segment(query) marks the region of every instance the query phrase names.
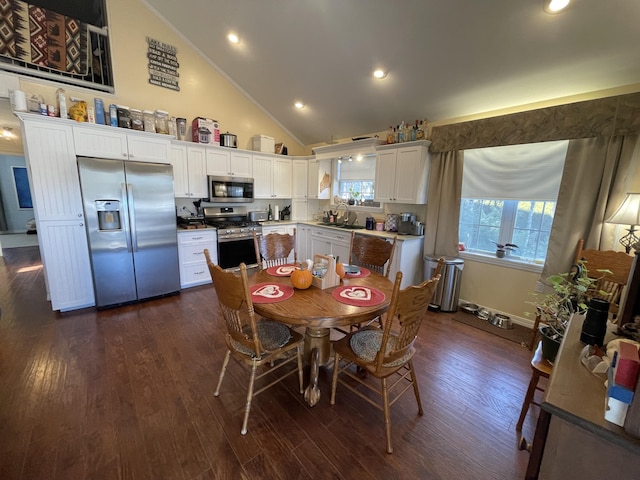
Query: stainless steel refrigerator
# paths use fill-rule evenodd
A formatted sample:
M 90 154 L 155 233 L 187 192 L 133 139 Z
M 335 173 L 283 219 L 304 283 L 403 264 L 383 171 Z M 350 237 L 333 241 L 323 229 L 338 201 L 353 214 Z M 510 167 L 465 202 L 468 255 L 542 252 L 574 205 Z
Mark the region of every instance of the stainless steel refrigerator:
M 93 275 L 96 303 L 98 308 L 118 305 L 177 292 L 180 288 L 175 205 L 172 165 L 83 157 L 78 157 L 78 165 Z

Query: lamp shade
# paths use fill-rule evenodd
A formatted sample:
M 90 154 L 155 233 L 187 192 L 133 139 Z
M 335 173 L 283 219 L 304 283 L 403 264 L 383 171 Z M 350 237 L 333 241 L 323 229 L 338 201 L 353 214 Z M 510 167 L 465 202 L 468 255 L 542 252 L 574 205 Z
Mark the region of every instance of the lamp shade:
M 628 225 L 640 225 L 640 193 L 628 193 L 625 199 L 621 205 L 612 216 L 604 222 L 610 223 Z

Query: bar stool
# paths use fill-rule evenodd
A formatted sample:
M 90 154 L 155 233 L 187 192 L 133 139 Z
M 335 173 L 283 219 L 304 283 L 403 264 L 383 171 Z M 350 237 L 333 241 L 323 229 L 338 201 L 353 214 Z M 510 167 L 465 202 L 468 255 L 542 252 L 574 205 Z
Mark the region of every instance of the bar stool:
M 524 420 L 531 404 L 539 406 L 541 405 L 534 400 L 535 390 L 545 391 L 543 388 L 538 387 L 538 382 L 541 377 L 548 379 L 553 369 L 553 365 L 542 356 L 542 342 L 540 341 L 531 360 L 532 375 L 525 397 L 522 407 L 519 419 L 516 426 L 516 431 L 521 431 Z

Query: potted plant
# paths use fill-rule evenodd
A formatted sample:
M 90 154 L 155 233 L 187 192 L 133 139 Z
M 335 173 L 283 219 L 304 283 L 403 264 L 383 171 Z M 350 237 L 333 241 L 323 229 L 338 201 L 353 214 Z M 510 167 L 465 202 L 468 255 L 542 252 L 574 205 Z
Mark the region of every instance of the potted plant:
M 508 251 L 509 252 L 514 250 L 518 248 L 519 247 L 515 244 L 511 243 L 501 244 L 497 242 L 493 242 L 495 243 L 497 247 L 496 252 L 496 257 L 501 258 L 505 257 Z
M 588 300 L 595 295 L 607 293 L 597 289 L 597 284 L 600 278 L 590 277 L 584 261 L 577 264 L 572 266 L 569 272 L 552 275 L 546 278 L 545 283 L 553 290 L 547 294 L 534 293 L 535 301 L 526 302 L 536 307 L 536 315 L 542 325 L 538 328 L 542 338 L 542 356 L 551 362 L 554 361 L 569 321 L 573 313 L 581 314 L 586 312 Z M 604 275 L 608 270 L 596 270 Z
M 352 186 L 349 190 L 351 197 L 348 202 L 349 202 L 349 205 L 355 205 L 359 204 L 359 202 L 360 192 L 356 191 L 355 191 Z

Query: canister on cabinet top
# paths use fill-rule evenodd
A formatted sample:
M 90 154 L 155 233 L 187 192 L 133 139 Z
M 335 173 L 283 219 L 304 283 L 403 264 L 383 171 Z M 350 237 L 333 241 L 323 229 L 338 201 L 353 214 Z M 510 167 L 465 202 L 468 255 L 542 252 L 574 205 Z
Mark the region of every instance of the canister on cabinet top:
M 144 131 L 149 132 L 155 133 L 156 132 L 155 121 L 155 116 L 153 111 L 147 110 L 143 110 Z

